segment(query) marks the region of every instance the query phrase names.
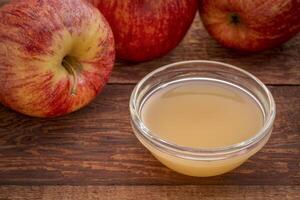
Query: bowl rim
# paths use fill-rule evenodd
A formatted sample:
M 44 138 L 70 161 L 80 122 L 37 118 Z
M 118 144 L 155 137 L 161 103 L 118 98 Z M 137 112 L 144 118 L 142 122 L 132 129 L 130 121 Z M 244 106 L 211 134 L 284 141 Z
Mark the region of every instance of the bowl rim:
M 238 154 L 245 153 L 246 149 L 253 147 L 258 143 L 271 134 L 270 130 L 272 127 L 275 119 L 276 113 L 276 105 L 273 97 L 270 91 L 265 84 L 256 77 L 247 71 L 230 64 L 225 63 L 216 61 L 202 60 L 190 60 L 186 61 L 182 61 L 169 64 L 162 66 L 146 75 L 143 79 L 138 82 L 133 91 L 131 95 L 129 105 L 132 125 L 140 131 L 134 131 L 137 137 L 141 136 L 153 145 L 159 150 L 178 157 L 193 159 L 200 160 L 198 159 L 210 160 L 211 158 L 218 159 L 223 159 L 228 158 L 228 155 L 233 154 L 240 153 Z M 219 66 L 230 68 L 239 72 L 254 80 L 263 90 L 267 96 L 267 100 L 269 104 L 269 113 L 265 117 L 264 123 L 260 130 L 252 137 L 244 141 L 235 144 L 222 147 L 210 147 L 206 148 L 190 147 L 179 145 L 162 139 L 156 134 L 149 129 L 147 127 L 142 121 L 139 113 L 139 109 L 136 104 L 136 100 L 138 96 L 138 93 L 144 83 L 150 78 L 156 74 L 167 69 L 178 66 L 183 67 L 187 64 L 210 64 L 221 65 Z

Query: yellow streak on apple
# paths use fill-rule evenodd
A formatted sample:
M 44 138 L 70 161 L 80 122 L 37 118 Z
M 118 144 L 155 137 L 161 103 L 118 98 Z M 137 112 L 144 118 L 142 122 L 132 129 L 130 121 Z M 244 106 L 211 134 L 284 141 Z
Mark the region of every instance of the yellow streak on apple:
M 57 34 L 53 34 L 52 45 L 49 50 L 55 54 L 54 56 L 50 54 L 46 54 L 34 56 L 30 55 L 24 55 L 20 50 L 21 46 L 12 42 L 7 41 L 4 48 L 2 46 L 0 53 L 5 55 L 11 52 L 17 52 L 20 56 L 14 57 L 13 63 L 18 64 L 18 68 L 11 69 L 13 73 L 17 74 L 19 80 L 25 80 L 26 78 L 28 67 L 31 67 L 36 73 L 45 74 L 50 72 L 54 75 L 51 81 L 53 90 L 58 82 L 64 79 L 70 79 L 71 85 L 74 84 L 74 77 L 63 67 L 62 62 L 65 56 L 74 56 L 80 62 L 88 61 L 92 62 L 92 58 L 98 59 L 102 55 L 99 52 L 99 46 L 95 45 L 101 41 L 101 38 L 106 38 L 108 33 L 102 28 L 107 26 L 105 26 L 100 17 L 95 16 L 86 24 L 82 25 L 84 30 L 77 31 L 74 26 L 74 30 L 70 31 L 66 28 L 62 30 Z M 25 96 L 24 94 L 25 90 L 19 89 L 12 95 L 14 99 L 22 98 L 25 105 L 33 99 L 38 99 L 40 94 L 35 92 L 29 93 L 27 91 Z M 84 63 L 84 71 L 95 71 L 95 67 L 90 64 Z M 24 65 L 24 58 L 30 60 L 29 65 Z M 38 80 L 39 77 L 32 77 L 32 81 Z M 76 77 L 78 78 L 80 83 L 80 74 Z M 10 28 L 14 30 L 14 27 Z M 11 30 L 9 31 L 13 32 L 15 31 Z M 24 73 L 20 72 L 24 70 Z M 24 112 L 28 112 L 25 109 Z M 27 107 L 23 105 L 22 107 Z

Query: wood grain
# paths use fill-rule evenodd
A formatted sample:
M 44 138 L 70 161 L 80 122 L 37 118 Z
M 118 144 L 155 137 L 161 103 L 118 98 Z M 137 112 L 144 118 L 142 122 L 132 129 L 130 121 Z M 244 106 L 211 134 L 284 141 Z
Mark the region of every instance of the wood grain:
M 53 119 L 44 119 L 30 118 L 11 111 L 0 106 L 0 184 L 5 185 L 11 184 L 20 185 L 132 185 L 180 185 L 184 184 L 207 185 L 300 185 L 300 86 L 281 86 L 271 87 L 277 103 L 278 112 L 273 134 L 270 140 L 262 150 L 238 169 L 225 175 L 211 178 L 194 178 L 180 175 L 168 169 L 155 160 L 151 155 L 137 140 L 132 132 L 129 121 L 128 100 L 134 86 L 126 85 L 109 85 L 103 94 L 98 97 L 95 101 L 84 109 L 64 117 Z
M 0 188 L 0 200 L 81 200 L 121 200 L 119 199 L 128 200 L 138 199 L 149 200 L 157 199 L 168 200 L 212 200 L 210 199 L 219 200 L 230 200 L 234 199 L 249 200 L 263 200 L 267 199 L 278 200 L 295 200 L 300 199 L 300 186 L 92 186 L 82 187 L 60 186 L 28 187 L 4 186 Z
M 282 85 L 286 84 L 291 85 L 300 85 L 300 34 L 288 42 L 279 47 L 272 50 L 254 54 L 242 54 L 222 47 L 211 38 L 203 27 L 199 16 L 196 16 L 195 21 L 193 25 L 185 38 L 177 48 L 167 55 L 159 59 L 147 62 L 137 64 L 122 62 L 118 62 L 115 67 L 110 83 L 135 83 L 151 71 L 163 65 L 179 61 L 195 59 L 210 60 L 220 61 L 235 65 L 247 70 L 255 75 L 265 83 L 270 84 Z
M 10 1 L 11 0 L 0 0 L 0 7 L 1 7 Z

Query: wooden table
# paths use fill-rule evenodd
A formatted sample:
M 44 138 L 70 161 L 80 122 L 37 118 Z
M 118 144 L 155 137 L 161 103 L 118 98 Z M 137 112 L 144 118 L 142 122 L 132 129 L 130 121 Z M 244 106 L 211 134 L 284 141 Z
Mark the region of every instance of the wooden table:
M 179 47 L 163 58 L 139 64 L 117 63 L 109 84 L 101 95 L 95 101 L 85 108 L 67 116 L 54 119 L 39 119 L 27 117 L 16 113 L 2 106 L 0 108 L 0 200 L 23 199 L 64 199 L 68 200 L 117 199 L 190 199 L 290 199 L 295 200 L 300 199 L 300 35 L 282 46 L 273 50 L 253 55 L 244 55 L 221 47 L 208 35 L 197 17 L 193 26 L 184 40 Z M 161 165 L 138 141 L 133 134 L 130 126 L 128 106 L 129 97 L 136 83 L 149 72 L 160 66 L 168 63 L 189 59 L 204 59 L 222 61 L 239 66 L 254 74 L 269 86 L 276 100 L 278 112 L 274 130 L 271 138 L 265 147 L 238 169 L 224 175 L 210 178 L 194 178 L 178 174 Z

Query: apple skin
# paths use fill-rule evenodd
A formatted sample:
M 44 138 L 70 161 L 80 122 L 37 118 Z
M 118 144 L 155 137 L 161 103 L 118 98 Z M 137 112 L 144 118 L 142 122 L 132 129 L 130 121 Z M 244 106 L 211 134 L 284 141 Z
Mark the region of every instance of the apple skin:
M 114 64 L 115 52 L 113 34 L 107 22 L 97 9 L 87 2 L 80 0 L 14 0 L 0 8 L 0 102 L 14 110 L 30 116 L 41 117 L 54 117 L 63 115 L 78 110 L 92 101 L 105 85 L 109 78 Z
M 273 48 L 285 42 L 297 34 L 300 30 L 300 0 L 216 0 L 202 0 L 199 5 L 200 7 L 200 15 L 204 25 L 212 37 L 216 39 L 223 46 L 246 52 L 257 52 Z
M 185 35 L 192 23 L 198 8 L 198 4 L 197 0 L 88 0 L 98 8 L 108 21 L 114 33 L 116 44 L 116 53 L 118 58 L 134 62 L 138 62 L 150 60 L 163 56 L 176 47 Z

